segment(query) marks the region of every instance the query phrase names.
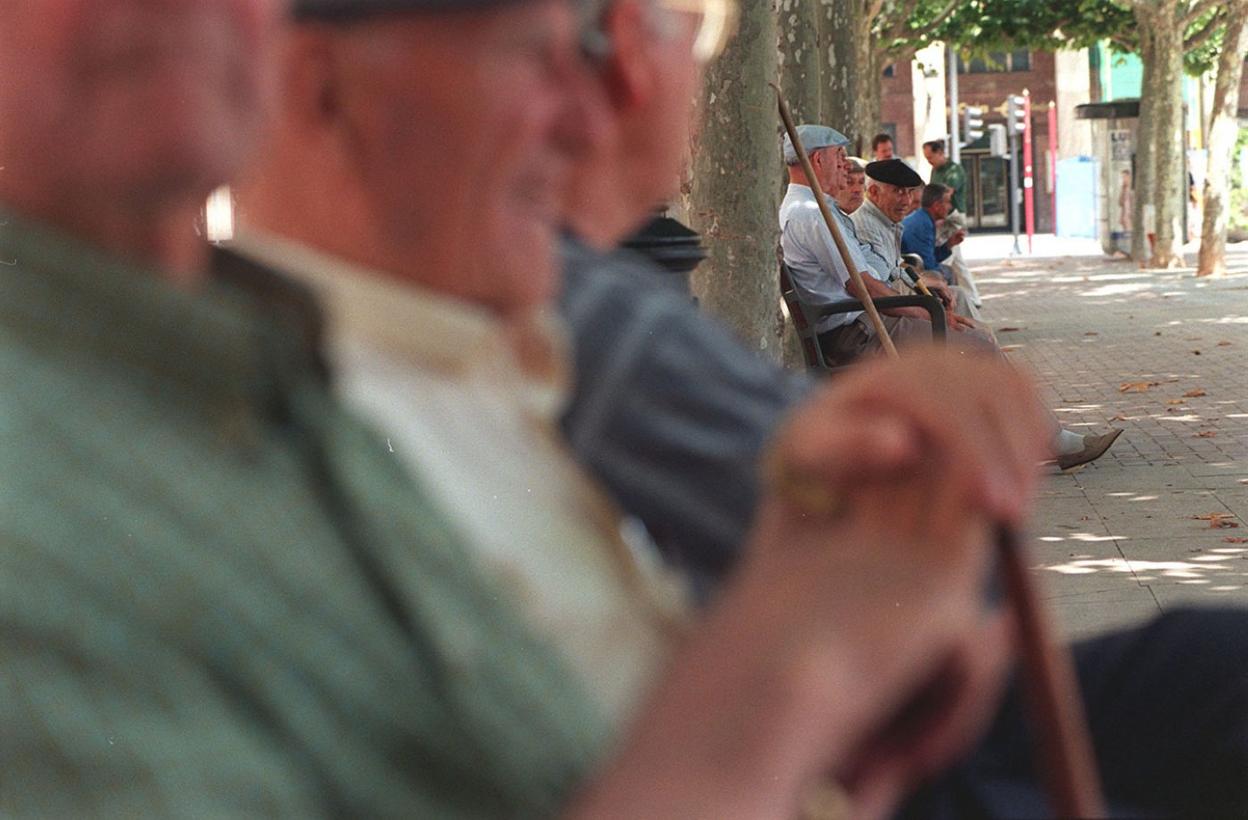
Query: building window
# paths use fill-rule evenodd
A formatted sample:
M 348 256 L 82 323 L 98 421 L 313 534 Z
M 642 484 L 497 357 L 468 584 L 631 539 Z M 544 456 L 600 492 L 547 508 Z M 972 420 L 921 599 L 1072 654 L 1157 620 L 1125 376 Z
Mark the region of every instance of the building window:
M 888 78 L 894 77 L 895 73 L 894 64 L 889 64 L 883 71 L 883 77 Z
M 959 56 L 957 62 L 958 74 L 1001 73 L 1027 71 L 1031 69 L 1030 50 L 1023 49 L 1010 52 L 990 52 L 985 55 L 974 57 L 968 62 Z

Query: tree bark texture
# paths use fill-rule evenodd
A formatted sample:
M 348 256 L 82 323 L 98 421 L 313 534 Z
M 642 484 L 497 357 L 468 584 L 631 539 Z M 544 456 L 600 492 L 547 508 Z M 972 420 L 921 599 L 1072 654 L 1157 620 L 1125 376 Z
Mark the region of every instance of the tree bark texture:
M 1151 231 L 1151 219 L 1146 226 L 1145 209 L 1151 203 L 1154 177 L 1153 149 L 1155 144 L 1153 105 L 1155 98 L 1153 93 L 1141 93 L 1136 137 L 1133 182 L 1134 189 L 1132 222 L 1131 255 L 1142 267 L 1146 265 L 1151 255 L 1151 248 L 1147 234 Z M 1141 7 L 1136 7 L 1136 18 L 1139 23 L 1139 49 L 1143 72 L 1141 89 L 1152 91 L 1154 87 L 1155 62 L 1154 57 L 1154 39 L 1148 11 Z
M 1155 206 L 1155 238 L 1150 266 L 1156 268 L 1171 268 L 1181 266 L 1182 223 L 1187 185 L 1184 173 L 1182 91 L 1184 29 L 1172 4 L 1166 4 L 1164 13 L 1155 18 L 1154 40 L 1155 86 L 1144 93 L 1155 97 L 1153 107 L 1153 156 L 1154 162 L 1153 199 Z
M 1183 56 L 1187 4 L 1178 0 L 1136 0 L 1133 7 L 1140 34 L 1140 54 L 1144 70 L 1142 85 L 1136 159 L 1136 228 L 1133 232 L 1133 256 L 1150 267 L 1169 268 L 1181 265 L 1182 218 L 1185 205 L 1186 178 L 1184 174 L 1182 96 Z M 1151 219 L 1144 218 L 1146 209 L 1151 209 Z M 1151 227 L 1151 247 L 1147 235 Z
M 822 123 L 821 109 L 822 93 L 820 80 L 822 63 L 818 32 L 818 22 L 821 9 L 820 0 L 779 0 L 779 47 L 781 87 L 795 119 L 799 123 Z M 787 369 L 801 369 L 805 366 L 799 339 L 791 322 L 784 322 L 781 359 Z M 787 181 L 782 178 L 776 183 L 782 191 Z
M 869 18 L 861 0 L 820 0 L 821 4 L 819 39 L 821 50 L 822 117 L 823 123 L 841 131 L 850 139 L 850 153 L 860 152 L 862 142 L 871 138 L 873 130 L 863 136 L 861 108 L 863 101 L 869 97 L 870 67 L 861 61 L 861 50 L 865 44 L 870 44 L 873 18 Z
M 778 239 L 779 178 L 782 171 L 779 122 L 774 93 L 768 84 L 778 81 L 776 3 L 768 1 L 743 4 L 740 32 L 723 56 L 709 69 L 703 91 L 704 120 L 692 149 L 692 169 L 687 210 L 692 226 L 704 235 L 710 257 L 691 275 L 691 287 L 704 309 L 724 321 L 751 347 L 778 361 L 781 357 L 781 319 L 775 250 Z
M 1248 1 L 1236 0 L 1229 5 L 1225 32 L 1217 69 L 1208 142 L 1209 155 L 1203 195 L 1203 216 L 1197 276 L 1219 276 L 1226 272 L 1226 243 L 1228 223 L 1232 156 L 1238 133 L 1239 90 L 1244 61 L 1248 53 Z
M 821 123 L 821 62 L 818 32 L 819 0 L 779 0 L 779 45 L 781 86 L 796 121 L 800 123 Z
M 857 41 L 858 53 L 856 61 L 862 74 L 859 98 L 853 108 L 853 116 L 848 124 L 849 130 L 845 132 L 856 155 L 865 158 L 870 151 L 870 140 L 881 128 L 882 73 L 884 57 L 871 33 L 873 19 L 862 20 L 862 33 Z M 902 71 L 908 68 L 908 64 L 901 66 Z

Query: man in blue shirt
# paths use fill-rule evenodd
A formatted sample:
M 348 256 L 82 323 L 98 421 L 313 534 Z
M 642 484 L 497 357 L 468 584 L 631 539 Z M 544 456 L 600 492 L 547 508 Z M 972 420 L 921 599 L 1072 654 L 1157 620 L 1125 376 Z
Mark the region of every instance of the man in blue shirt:
M 933 183 L 924 188 L 920 207 L 903 220 L 902 252 L 918 254 L 923 260 L 925 269 L 940 274 L 949 284 L 953 284 L 951 273 L 939 265 L 952 254 L 952 248 L 961 243 L 965 238 L 965 231 L 958 231 L 944 244 L 936 246 L 937 223 L 946 218 L 952 209 L 951 197 L 952 189 L 946 186 Z

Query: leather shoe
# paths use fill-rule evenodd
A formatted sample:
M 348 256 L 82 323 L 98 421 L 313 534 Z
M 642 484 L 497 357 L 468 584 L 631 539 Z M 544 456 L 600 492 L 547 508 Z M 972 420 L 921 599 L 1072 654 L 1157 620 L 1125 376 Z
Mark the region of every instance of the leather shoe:
M 1064 471 L 1089 463 L 1101 457 L 1113 444 L 1123 431 L 1122 429 L 1115 429 L 1102 435 L 1084 437 L 1084 445 L 1081 450 L 1071 454 L 1059 455 L 1056 460 L 1059 468 Z

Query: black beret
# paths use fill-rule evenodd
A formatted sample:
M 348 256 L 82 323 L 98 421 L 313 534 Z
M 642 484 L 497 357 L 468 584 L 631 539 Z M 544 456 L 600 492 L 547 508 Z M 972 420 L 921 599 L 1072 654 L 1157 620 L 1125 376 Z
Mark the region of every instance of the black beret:
M 910 188 L 920 186 L 925 183 L 917 172 L 903 160 L 899 158 L 890 158 L 890 159 L 874 161 L 866 165 L 866 175 L 870 178 L 877 181 L 903 188 Z
M 386 13 L 447 11 L 480 9 L 500 5 L 517 0 L 294 0 L 293 13 L 296 20 L 314 20 L 349 21 Z

